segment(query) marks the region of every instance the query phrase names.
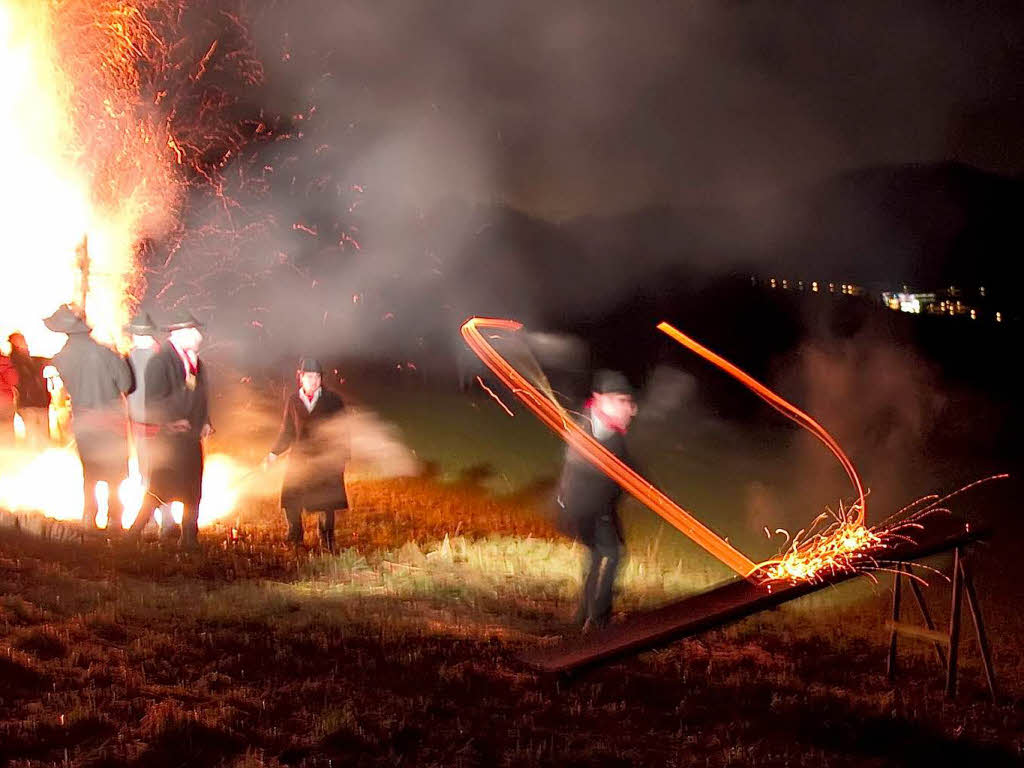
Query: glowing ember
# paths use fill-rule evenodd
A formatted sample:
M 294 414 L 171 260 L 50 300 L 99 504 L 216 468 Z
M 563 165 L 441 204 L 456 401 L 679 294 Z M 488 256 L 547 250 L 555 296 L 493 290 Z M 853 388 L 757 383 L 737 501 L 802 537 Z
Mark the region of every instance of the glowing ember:
M 852 508 L 836 515 L 825 513 L 815 520 L 808 530 L 799 532 L 791 541 L 787 549 L 776 558 L 759 564 L 753 576 L 766 582 L 784 582 L 819 581 L 826 576 L 852 571 L 862 568 L 871 555 L 884 547 L 893 534 L 883 530 L 878 531 L 867 528 L 857 520 L 859 510 Z M 814 530 L 824 524 L 824 528 L 819 531 Z

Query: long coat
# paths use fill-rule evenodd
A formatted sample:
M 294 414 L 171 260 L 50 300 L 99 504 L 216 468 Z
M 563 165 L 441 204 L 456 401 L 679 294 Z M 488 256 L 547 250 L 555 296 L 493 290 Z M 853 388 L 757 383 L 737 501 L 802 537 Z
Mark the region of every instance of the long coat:
M 187 506 L 198 506 L 201 496 L 204 458 L 201 440 L 202 428 L 209 423 L 207 382 L 203 364 L 199 360 L 193 386 L 188 386 L 184 365 L 176 350 L 170 343 L 165 343 L 145 367 L 145 405 L 147 422 L 159 426 L 159 430 L 153 438 L 153 450 L 150 459 L 150 491 L 163 501 L 179 500 Z M 180 420 L 188 420 L 189 430 L 182 432 L 171 432 L 167 425 Z
M 341 396 L 323 387 L 312 411 L 308 411 L 297 392 L 292 394 L 286 402 L 281 427 L 271 451 L 276 456 L 291 448 L 281 496 L 282 508 L 294 510 L 325 511 L 346 509 L 348 505 L 343 475 L 348 452 L 348 445 L 341 422 L 345 409 Z
M 17 371 L 18 377 L 18 408 L 48 408 L 50 404 L 50 396 L 45 379 L 42 373 L 44 366 L 50 362 L 45 358 L 26 355 L 12 350 L 11 363 Z
M 123 396 L 132 388 L 132 373 L 125 359 L 113 350 L 98 343 L 85 333 L 69 334 L 67 343 L 51 360 L 59 372 L 71 401 L 72 427 L 81 459 L 88 475 L 122 477 L 127 473 L 128 446 Z
M 597 521 L 604 516 L 610 517 L 622 541 L 622 528 L 617 509 L 623 493 L 621 486 L 573 449 L 569 447 L 557 489 L 556 523 L 562 532 L 579 540 L 587 546 L 593 545 Z M 590 420 L 585 420 L 579 425 L 615 456 L 628 465 L 632 464 L 626 445 L 624 435 L 616 431 L 603 439 L 596 438 Z

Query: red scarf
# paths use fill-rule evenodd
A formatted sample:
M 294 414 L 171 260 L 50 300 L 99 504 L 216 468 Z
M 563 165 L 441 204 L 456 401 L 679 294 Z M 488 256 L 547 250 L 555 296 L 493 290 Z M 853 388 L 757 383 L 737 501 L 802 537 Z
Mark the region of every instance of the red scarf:
M 594 418 L 597 418 L 605 427 L 622 435 L 626 435 L 626 429 L 611 423 L 605 415 L 598 409 L 594 407 L 594 398 L 589 398 L 583 407 L 590 412 Z

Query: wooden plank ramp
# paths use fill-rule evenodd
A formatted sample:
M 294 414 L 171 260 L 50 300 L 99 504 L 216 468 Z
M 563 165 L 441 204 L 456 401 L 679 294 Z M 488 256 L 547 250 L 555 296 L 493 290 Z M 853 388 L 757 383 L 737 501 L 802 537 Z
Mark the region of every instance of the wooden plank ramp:
M 856 577 L 858 572 L 845 572 L 824 576 L 819 582 L 791 585 L 775 585 L 770 589 L 745 580 L 733 580 L 701 593 L 647 612 L 628 617 L 625 621 L 585 635 L 568 638 L 554 645 L 532 649 L 521 656 L 523 661 L 542 670 L 553 672 L 570 672 L 649 650 L 720 627 Z M 954 549 L 987 537 L 987 531 L 972 531 L 964 521 L 945 516 L 928 521 L 923 530 L 912 532 L 916 542 L 901 541 L 885 551 L 880 557 L 886 564 L 907 563 Z

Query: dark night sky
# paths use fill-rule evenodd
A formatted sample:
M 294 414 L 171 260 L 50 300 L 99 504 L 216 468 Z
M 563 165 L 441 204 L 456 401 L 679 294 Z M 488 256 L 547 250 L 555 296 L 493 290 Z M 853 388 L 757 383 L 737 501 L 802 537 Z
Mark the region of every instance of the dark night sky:
M 1009 175 L 1024 170 L 1024 88 L 1024 2 L 976 2 L 771 0 L 581 1 L 385 0 L 290 0 L 265 5 L 253 28 L 258 50 L 267 67 L 269 107 L 298 112 L 316 104 L 320 119 L 359 126 L 367 138 L 351 177 L 405 196 L 415 206 L 448 196 L 471 200 L 500 200 L 548 218 L 624 210 L 654 203 L 744 205 L 850 168 L 891 163 L 926 163 L 950 158 Z

